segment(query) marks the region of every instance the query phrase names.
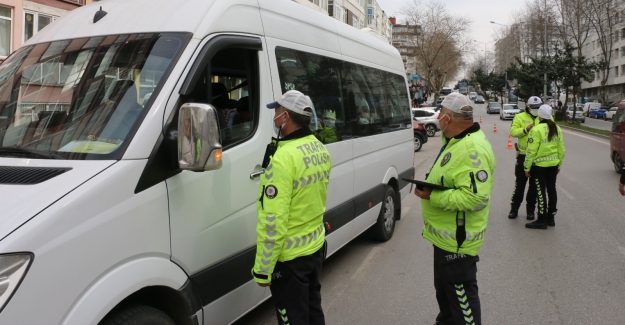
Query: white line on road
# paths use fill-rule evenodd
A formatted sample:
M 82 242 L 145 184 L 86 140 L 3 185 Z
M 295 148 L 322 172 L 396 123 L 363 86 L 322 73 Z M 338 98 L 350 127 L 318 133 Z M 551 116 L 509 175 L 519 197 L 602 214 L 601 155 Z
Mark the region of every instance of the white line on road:
M 582 135 L 576 132 L 566 130 L 562 130 L 563 133 L 567 133 L 575 135 L 586 139 L 590 140 L 607 145 L 611 145 L 610 144 L 609 142 L 602 141 L 591 136 L 588 136 Z
M 381 247 L 377 246 L 371 249 L 371 250 L 367 255 L 359 267 L 352 276 L 350 280 L 355 280 L 369 263 L 373 257 Z
M 557 186 L 558 191 L 562 192 L 563 193 L 571 200 L 575 200 L 575 198 L 569 193 L 560 186 Z

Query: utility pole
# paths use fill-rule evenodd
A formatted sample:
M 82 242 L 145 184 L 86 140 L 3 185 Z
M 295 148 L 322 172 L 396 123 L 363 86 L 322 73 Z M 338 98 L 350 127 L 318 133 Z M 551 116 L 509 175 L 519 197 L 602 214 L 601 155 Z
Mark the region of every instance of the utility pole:
M 545 36 L 544 34 L 545 40 L 545 45 L 543 49 L 543 60 L 547 58 L 547 7 L 547 0 L 545 0 Z M 545 69 L 545 75 L 543 81 L 544 85 L 543 86 L 543 95 L 544 99 L 547 99 L 547 72 Z

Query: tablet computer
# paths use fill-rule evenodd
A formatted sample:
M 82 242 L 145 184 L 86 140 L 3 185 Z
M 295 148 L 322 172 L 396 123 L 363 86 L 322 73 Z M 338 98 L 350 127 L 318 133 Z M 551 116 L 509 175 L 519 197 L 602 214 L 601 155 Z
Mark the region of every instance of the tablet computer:
M 419 190 L 423 190 L 424 187 L 433 188 L 431 189 L 445 190 L 452 189 L 441 185 L 430 183 L 423 181 L 416 180 L 404 178 L 402 178 L 402 180 L 415 184 Z

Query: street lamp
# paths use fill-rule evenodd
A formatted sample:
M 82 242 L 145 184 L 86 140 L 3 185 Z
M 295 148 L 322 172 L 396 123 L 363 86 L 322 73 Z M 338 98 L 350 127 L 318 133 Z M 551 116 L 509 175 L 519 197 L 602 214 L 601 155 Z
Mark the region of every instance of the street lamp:
M 496 41 L 497 40 L 494 40 L 490 42 L 482 42 L 474 39 L 473 41 L 476 42 L 483 44 L 484 44 L 484 56 L 486 57 L 487 52 L 486 49 L 486 45 L 492 43 Z

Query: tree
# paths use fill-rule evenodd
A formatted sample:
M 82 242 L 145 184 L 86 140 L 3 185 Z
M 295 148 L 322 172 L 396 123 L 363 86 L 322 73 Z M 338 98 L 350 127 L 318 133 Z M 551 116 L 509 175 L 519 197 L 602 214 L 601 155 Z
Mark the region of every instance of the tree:
M 460 15 L 452 15 L 442 3 L 432 1 L 424 3 L 420 0 L 412 0 L 402 10 L 404 17 L 410 25 L 420 25 L 420 32 L 408 39 L 409 43 L 414 47 L 417 61 L 417 70 L 425 74 L 430 83 L 430 89 L 434 91 L 435 100 L 439 97 L 440 91 L 449 78 L 453 78 L 462 66 L 461 56 L 464 50 L 468 48 L 471 43 L 466 35 L 470 24 L 470 20 Z

